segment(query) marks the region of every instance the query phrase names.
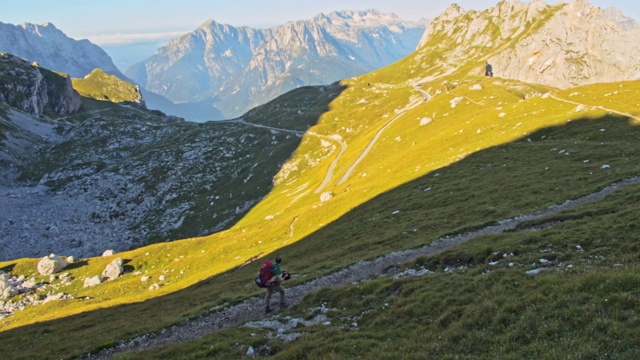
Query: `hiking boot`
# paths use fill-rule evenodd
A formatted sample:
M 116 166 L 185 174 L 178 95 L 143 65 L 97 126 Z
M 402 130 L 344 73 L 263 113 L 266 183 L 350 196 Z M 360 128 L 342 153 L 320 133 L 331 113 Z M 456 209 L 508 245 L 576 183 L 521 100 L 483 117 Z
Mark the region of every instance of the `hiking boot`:
M 273 309 L 271 309 L 268 305 L 265 310 L 265 314 L 267 314 L 273 311 Z
M 280 307 L 283 308 L 287 308 L 288 306 L 289 305 L 285 302 L 281 302 L 283 303 L 280 303 Z

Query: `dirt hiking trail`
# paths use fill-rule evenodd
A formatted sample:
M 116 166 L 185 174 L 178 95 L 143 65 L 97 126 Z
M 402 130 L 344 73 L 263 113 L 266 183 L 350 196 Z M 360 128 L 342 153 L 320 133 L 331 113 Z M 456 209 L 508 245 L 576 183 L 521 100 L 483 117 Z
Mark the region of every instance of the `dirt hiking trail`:
M 304 296 L 325 287 L 335 288 L 361 281 L 365 281 L 373 277 L 394 275 L 400 265 L 412 261 L 419 257 L 437 254 L 465 242 L 485 235 L 502 233 L 514 229 L 524 222 L 538 219 L 591 202 L 597 201 L 618 190 L 627 186 L 640 183 L 640 177 L 633 177 L 612 184 L 597 192 L 572 200 L 568 200 L 559 205 L 553 205 L 543 210 L 506 219 L 478 230 L 454 236 L 445 236 L 423 247 L 390 253 L 372 260 L 362 261 L 323 277 L 312 280 L 303 284 L 285 288 L 287 301 L 290 307 L 300 303 Z M 114 347 L 105 349 L 96 354 L 89 354 L 82 358 L 89 359 L 108 359 L 120 352 L 149 349 L 163 344 L 183 342 L 199 338 L 214 331 L 273 317 L 283 313 L 276 304 L 274 313 L 264 314 L 264 301 L 262 296 L 249 299 L 237 305 L 231 306 L 172 327 L 153 334 L 147 334 L 125 341 Z M 278 303 L 272 299 L 273 304 Z

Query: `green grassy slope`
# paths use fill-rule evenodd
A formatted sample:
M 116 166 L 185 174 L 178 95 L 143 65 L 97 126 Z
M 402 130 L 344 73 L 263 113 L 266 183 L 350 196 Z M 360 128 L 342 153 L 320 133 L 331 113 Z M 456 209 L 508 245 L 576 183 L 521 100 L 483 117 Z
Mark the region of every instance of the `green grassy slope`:
M 112 258 L 94 258 L 69 271 L 76 281 L 61 290 L 74 295 L 77 299 L 28 308 L 3 321 L 1 350 L 16 352 L 30 344 L 30 356 L 38 358 L 75 356 L 151 331 L 156 331 L 221 306 L 261 294 L 251 282 L 258 265 L 241 266 L 276 251 L 285 254 L 295 274 L 294 285 L 358 262 L 397 250 L 420 247 L 448 234 L 455 234 L 592 193 L 616 181 L 640 175 L 640 130 L 638 126 L 640 81 L 593 85 L 565 91 L 503 79 L 470 76 L 465 70 L 433 78 L 438 72 L 422 61 L 439 55 L 426 48 L 383 70 L 341 82 L 345 88 L 330 104 L 314 126 L 307 128 L 298 148 L 276 176 L 269 194 L 232 228 L 209 236 L 155 245 L 116 255 L 126 259 L 131 271 L 122 278 L 90 289 L 81 288 L 82 278 L 99 274 Z M 305 309 L 327 302 L 336 326 L 311 328 L 303 339 L 288 345 L 241 328 L 229 330 L 230 337 L 214 336 L 132 357 L 237 357 L 245 352 L 233 343 L 267 343 L 288 359 L 331 355 L 337 358 L 358 356 L 365 347 L 372 348 L 370 358 L 385 358 L 389 354 L 406 354 L 410 358 L 428 352 L 445 357 L 471 357 L 476 350 L 488 357 L 531 357 L 550 347 L 562 358 L 576 348 L 571 336 L 579 331 L 581 341 L 591 341 L 583 350 L 582 357 L 613 348 L 613 339 L 623 339 L 638 328 L 633 321 L 622 329 L 630 311 L 638 310 L 637 293 L 632 289 L 637 279 L 637 228 L 629 224 L 637 209 L 637 186 L 603 200 L 556 216 L 537 233 L 525 228 L 503 235 L 483 238 L 417 264 L 437 272 L 433 276 L 395 281 L 384 279 L 339 290 L 326 290 L 312 295 L 292 313 L 303 316 Z M 564 267 L 532 279 L 523 272 L 542 255 L 551 253 L 556 264 L 576 262 L 575 272 Z M 289 127 L 286 116 L 272 118 L 268 104 L 246 115 L 245 121 L 266 125 Z M 35 268 L 35 258 L 0 263 L 0 267 L 31 276 Z M 515 272 L 499 260 L 500 266 L 489 265 L 499 253 L 518 253 Z M 610 286 L 596 287 L 608 277 L 621 286 L 613 291 L 616 307 L 604 308 Z M 134 273 L 139 271 L 155 280 L 164 274 L 168 279 L 153 291 Z M 574 323 L 567 323 L 584 305 L 595 304 L 587 315 Z M 638 345 L 633 339 L 620 345 L 621 356 Z M 609 337 L 591 337 L 596 330 L 611 331 Z M 483 53 L 460 66 L 472 68 Z M 624 264 L 626 273 L 620 274 L 611 262 Z M 569 299 L 576 299 L 565 311 L 557 308 Z M 360 323 L 358 331 L 347 330 L 352 321 Z M 577 244 L 584 247 L 586 254 L 574 254 Z M 69 341 L 57 348 L 62 335 Z M 540 325 L 547 318 L 551 331 Z M 293 112 L 304 116 L 303 106 Z M 445 267 L 458 268 L 451 275 Z M 296 90 L 284 96 L 296 97 Z
M 553 114 L 549 117 L 528 116 L 529 124 L 524 123 L 525 113 L 510 121 L 508 117 L 501 118 L 507 125 L 498 123 L 484 131 L 473 133 L 455 149 L 450 146 L 442 149 L 442 136 L 457 137 L 447 128 L 476 129 L 466 125 L 470 119 L 464 106 L 481 106 L 461 101 L 453 110 L 448 101 L 453 95 L 444 93 L 440 96 L 447 103 L 438 105 L 451 114 L 442 118 L 449 124 L 424 136 L 421 151 L 407 145 L 404 158 L 419 158 L 423 170 L 416 172 L 417 166 L 408 168 L 401 157 L 389 149 L 388 154 L 393 160 L 384 167 L 366 169 L 372 175 L 345 182 L 330 201 L 320 204 L 319 196 L 290 179 L 277 184 L 269 195 L 234 228 L 208 237 L 161 244 L 117 255 L 127 259 L 132 272 L 120 279 L 91 289 L 81 289 L 81 278 L 101 273 L 111 258 L 90 259 L 70 272 L 78 281 L 61 290 L 86 300 L 65 301 L 26 309 L 5 320 L 2 334 L 13 339 L 10 343 L 15 344 L 43 333 L 49 334 L 94 324 L 75 338 L 73 348 L 61 350 L 61 356 L 80 353 L 127 337 L 161 328 L 206 311 L 215 305 L 238 301 L 260 293 L 250 281 L 255 270 L 252 265 L 202 282 L 211 276 L 234 268 L 254 257 L 293 244 L 279 252 L 286 252 L 291 268 L 297 270 L 295 283 L 319 276 L 358 261 L 401 249 L 427 244 L 443 235 L 457 233 L 505 218 L 529 212 L 594 192 L 615 181 L 638 175 L 638 128 L 623 117 L 613 117 L 603 120 L 579 120 L 605 116 L 602 109 L 575 112 L 576 105 L 540 96 L 521 102 L 501 80 L 476 79 L 486 87 L 497 86 L 490 95 L 477 101 L 497 101 L 504 110 L 487 109 L 488 114 L 515 108 Z M 0 268 L 10 267 L 14 273 L 33 274 L 37 260 L 33 259 L 0 264 Z M 151 291 L 132 271 L 139 271 L 156 279 L 163 273 L 168 279 L 157 291 Z M 608 93 L 614 88 L 637 88 L 640 84 L 631 82 L 587 87 L 581 93 Z M 307 191 L 315 204 L 304 210 L 305 195 L 291 203 L 285 202 L 287 191 Z M 395 178 L 387 173 L 388 168 L 415 175 L 406 185 L 394 184 Z M 513 130 L 538 122 L 549 129 L 511 134 Z M 375 186 L 389 188 L 357 205 L 354 193 L 366 198 Z M 343 214 L 343 208 L 330 202 L 351 195 L 344 203 L 356 210 Z M 310 174 L 315 167 L 298 170 L 318 184 L 324 176 Z M 429 152 L 441 152 L 450 156 L 431 165 Z M 291 233 L 290 209 L 299 211 Z M 304 140 L 291 162 L 303 156 Z M 120 304 L 149 300 L 138 304 L 105 309 Z M 611 106 L 625 101 L 624 92 L 617 91 L 621 95 Z M 487 149 L 471 155 L 467 147 Z M 311 222 L 305 217 L 315 217 L 328 226 Z M 482 145 L 486 143 L 512 143 L 501 147 Z M 528 106 L 529 101 L 544 102 L 546 106 Z M 396 218 L 391 213 L 396 210 L 409 215 Z M 61 320 L 30 326 L 24 325 L 53 319 Z M 467 86 L 459 86 L 449 92 L 466 91 Z M 437 97 L 423 105 L 438 104 Z M 423 126 L 437 125 L 438 118 L 434 117 L 431 123 Z M 332 109 L 323 116 L 333 118 Z M 398 135 L 388 136 L 393 144 Z M 558 98 L 572 94 L 558 92 Z M 275 214 L 272 219 L 264 220 L 269 213 Z M 124 335 L 120 331 L 124 326 L 128 329 Z M 626 108 L 633 108 L 633 104 L 624 103 Z M 318 128 L 329 125 L 321 121 Z M 377 154 L 378 164 L 384 158 Z M 605 163 L 610 169 L 600 169 Z M 459 110 L 462 116 L 453 116 Z
M 117 77 L 106 73 L 100 69 L 96 69 L 83 78 L 72 78 L 72 82 L 74 89 L 83 96 L 99 100 L 104 100 L 116 103 L 129 102 L 135 103 L 140 102 L 142 98 L 139 89 L 131 83 L 121 80 Z
M 134 353 L 124 358 L 198 357 L 225 358 L 243 355 L 245 351 L 234 344 L 269 345 L 285 358 L 353 357 L 368 347 L 367 358 L 385 358 L 387 353 L 421 357 L 425 351 L 437 357 L 469 356 L 518 358 L 544 355 L 548 350 L 560 357 L 573 354 L 589 357 L 601 353 L 630 354 L 638 344 L 634 336 L 640 324 L 631 320 L 638 309 L 638 230 L 634 220 L 638 210 L 638 185 L 614 193 L 601 202 L 588 204 L 521 227 L 510 233 L 483 237 L 431 258 L 421 259 L 405 266 L 420 269 L 425 266 L 435 274 L 399 280 L 383 279 L 335 290 L 327 289 L 311 296 L 286 314 L 292 317 L 311 318 L 309 310 L 325 305 L 332 325 L 295 329 L 306 335 L 291 344 L 270 338 L 266 332 L 248 328 L 232 329 L 183 344 L 167 346 L 142 354 Z M 612 117 L 593 120 L 581 120 L 533 133 L 526 139 L 487 149 L 374 198 L 313 235 L 280 251 L 286 255 L 289 269 L 296 269 L 292 285 L 366 258 L 392 251 L 426 244 L 440 237 L 501 219 L 507 214 L 517 214 L 598 190 L 610 183 L 639 174 L 638 162 L 640 129 L 621 118 Z M 128 336 L 202 312 L 215 306 L 260 293 L 250 280 L 256 268 L 249 266 L 208 280 L 180 292 L 138 304 L 94 311 L 65 319 L 3 332 L 12 345 L 19 346 L 35 336 L 45 343 L 34 347 L 34 355 L 47 357 L 47 337 L 64 329 L 77 329 L 73 349 L 61 349 L 61 354 L 70 354 Z M 552 261 L 551 270 L 535 277 L 525 272 L 540 267 L 542 257 Z M 190 269 L 198 262 L 193 255 L 186 259 Z M 602 160 L 612 168 L 600 169 Z M 101 344 L 95 344 L 99 332 Z M 163 250 L 169 252 L 170 243 Z
M 420 271 L 426 268 L 432 273 L 418 277 L 386 278 L 337 289 L 328 288 L 308 296 L 303 303 L 285 313 L 291 319 L 310 319 L 326 312 L 325 324 L 297 327 L 278 336 L 302 335 L 291 343 L 274 337 L 275 328 L 260 329 L 240 327 L 213 333 L 195 341 L 166 345 L 153 350 L 121 354 L 117 359 L 207 358 L 218 359 L 243 357 L 249 346 L 266 349 L 278 359 L 365 358 L 369 359 L 418 358 L 448 359 L 461 358 L 485 359 L 562 358 L 636 358 L 638 353 L 640 323 L 637 316 L 639 308 L 638 286 L 640 280 L 638 227 L 634 226 L 640 187 L 634 186 L 608 197 L 605 201 L 588 205 L 554 217 L 542 224 L 531 224 L 542 229 L 524 227 L 504 235 L 483 237 L 432 258 L 424 258 L 405 266 Z M 528 275 L 526 271 L 540 267 L 542 258 L 552 262 L 540 275 Z

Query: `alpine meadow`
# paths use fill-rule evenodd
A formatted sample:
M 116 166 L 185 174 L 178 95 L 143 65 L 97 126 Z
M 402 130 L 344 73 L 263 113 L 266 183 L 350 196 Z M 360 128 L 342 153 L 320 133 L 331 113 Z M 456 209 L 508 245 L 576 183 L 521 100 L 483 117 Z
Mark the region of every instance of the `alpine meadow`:
M 140 87 L 97 69 L 80 79 L 6 53 L 0 57 L 0 229 L 5 234 L 0 245 L 0 352 L 3 359 L 238 359 L 260 357 L 283 359 L 628 359 L 640 358 L 640 47 L 637 43 L 640 26 L 631 20 L 580 0 L 550 5 L 538 1 L 502 1 L 492 9 L 467 11 L 454 4 L 428 24 L 416 51 L 387 66 L 326 85 L 298 87 L 233 119 L 196 123 L 147 108 Z M 265 315 L 264 292 L 253 283 L 263 262 L 278 257 L 292 278 L 284 282 L 287 304 Z M 45 260 L 65 263 L 51 272 L 41 271 Z M 484 76 L 490 63 L 494 76 Z

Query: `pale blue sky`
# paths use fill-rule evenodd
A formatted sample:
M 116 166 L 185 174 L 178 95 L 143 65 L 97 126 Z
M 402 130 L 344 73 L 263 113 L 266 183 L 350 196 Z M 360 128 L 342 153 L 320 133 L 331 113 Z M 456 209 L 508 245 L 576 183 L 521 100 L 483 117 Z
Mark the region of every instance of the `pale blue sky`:
M 268 27 L 294 20 L 308 19 L 320 12 L 329 12 L 337 10 L 362 10 L 374 8 L 384 12 L 393 12 L 405 20 L 431 19 L 438 15 L 451 3 L 456 2 L 465 9 L 474 9 L 479 10 L 494 6 L 498 0 L 453 0 L 449 1 L 429 0 L 181 0 L 177 1 L 159 0 L 2 0 L 0 7 L 0 22 L 15 24 L 26 22 L 38 24 L 51 22 L 68 36 L 77 39 L 88 38 L 97 44 L 106 44 L 129 41 L 141 41 L 147 38 L 171 38 L 194 30 L 208 19 L 237 26 Z M 602 7 L 614 6 L 622 10 L 624 14 L 637 20 L 640 18 L 640 2 L 636 0 L 590 0 L 592 4 Z M 547 3 L 556 3 L 556 0 L 547 0 Z

